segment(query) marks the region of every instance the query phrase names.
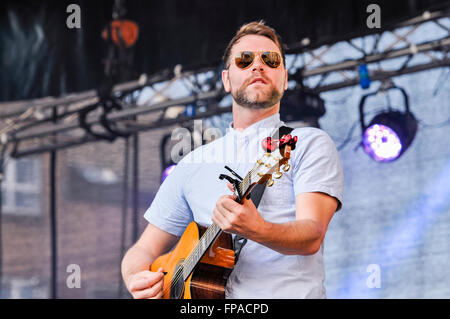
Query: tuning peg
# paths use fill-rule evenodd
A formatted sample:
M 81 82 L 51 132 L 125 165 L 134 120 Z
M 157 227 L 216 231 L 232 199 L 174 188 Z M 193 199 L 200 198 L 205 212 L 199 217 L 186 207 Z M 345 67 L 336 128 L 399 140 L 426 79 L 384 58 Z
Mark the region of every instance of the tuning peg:
M 283 169 L 285 172 L 289 171 L 290 167 L 290 165 L 289 164 L 285 164 L 283 167 Z
M 268 179 L 267 184 L 268 187 L 271 187 L 274 183 L 275 182 L 271 179 Z
M 279 171 L 276 171 L 273 175 L 274 178 L 278 179 L 282 177 L 282 173 L 278 170 Z

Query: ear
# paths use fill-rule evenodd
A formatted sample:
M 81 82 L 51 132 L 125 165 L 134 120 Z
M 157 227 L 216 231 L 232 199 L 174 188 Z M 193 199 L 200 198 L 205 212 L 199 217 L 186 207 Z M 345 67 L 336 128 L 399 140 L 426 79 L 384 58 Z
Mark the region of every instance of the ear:
M 225 91 L 225 92 L 229 93 L 231 90 L 231 88 L 229 80 L 229 71 L 227 70 L 223 70 L 222 73 L 222 81 Z
M 284 86 L 284 90 L 287 90 L 288 86 L 288 70 L 285 70 L 285 79 Z

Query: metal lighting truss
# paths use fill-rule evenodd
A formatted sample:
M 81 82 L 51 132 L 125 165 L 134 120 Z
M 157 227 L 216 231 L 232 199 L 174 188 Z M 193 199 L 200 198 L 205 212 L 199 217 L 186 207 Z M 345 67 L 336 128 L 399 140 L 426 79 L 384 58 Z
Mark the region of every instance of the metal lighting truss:
M 222 90 L 221 77 L 221 67 L 218 63 L 210 66 L 184 71 L 180 65 L 171 70 L 165 70 L 152 76 L 142 75 L 138 80 L 120 84 L 113 87 L 110 99 L 100 100 L 96 90 L 54 98 L 50 97 L 35 100 L 6 103 L 0 103 L 0 143 L 2 151 L 11 148 L 9 152 L 14 158 L 101 140 L 112 141 L 118 137 L 128 136 L 142 131 L 174 125 L 190 125 L 194 119 L 205 118 L 230 112 L 232 107 L 223 101 L 227 94 Z M 448 11 L 425 12 L 422 16 L 376 31 L 368 29 L 368 34 L 362 37 L 351 36 L 332 43 L 316 44 L 312 47 L 307 39 L 289 46 L 287 55 L 293 62 L 288 66 L 289 80 L 318 93 L 358 85 L 359 81 L 358 65 L 365 64 L 369 67 L 370 81 L 380 81 L 401 75 L 449 65 L 450 31 L 448 25 L 450 12 Z M 439 38 L 420 43 L 411 40 L 415 32 L 426 24 L 432 24 L 441 31 Z M 337 47 L 344 45 L 352 49 L 357 57 L 326 63 L 327 55 L 337 52 Z M 405 59 L 399 69 L 381 69 L 382 62 L 398 58 Z M 187 93 L 181 97 L 170 97 L 175 92 L 184 91 Z M 371 48 L 354 44 L 358 42 L 371 43 Z M 148 90 L 150 94 L 146 102 L 141 99 Z M 415 57 L 424 57 L 417 59 L 421 63 L 411 63 Z M 381 40 L 388 37 L 392 42 L 388 44 Z
M 359 65 L 366 64 L 369 68 L 371 81 L 381 81 L 397 76 L 439 67 L 449 66 L 448 51 L 450 47 L 450 30 L 448 26 L 450 11 L 432 13 L 426 12 L 421 16 L 396 25 L 393 29 L 386 28 L 379 33 L 325 45 L 315 50 L 303 51 L 302 44 L 307 44 L 309 39 L 304 39 L 300 44 L 296 45 L 294 51 L 301 51 L 297 54 L 305 62 L 297 68 L 298 75 L 304 79 L 315 77 L 319 77 L 317 84 L 310 88 L 318 93 L 358 85 L 360 80 L 358 72 Z M 325 63 L 326 54 L 331 54 L 337 51 L 332 49 L 338 45 L 340 50 L 345 46 L 360 57 L 332 63 Z M 435 30 L 441 30 L 442 36 L 425 42 L 417 43 L 407 37 L 413 38 L 426 24 L 433 25 Z M 392 70 L 383 70 L 380 66 L 380 62 L 400 58 L 404 59 L 402 67 Z M 425 57 L 424 62 L 412 64 L 413 58 Z M 372 43 L 372 47 L 367 49 L 368 45 L 358 46 L 355 42 Z M 382 38 L 388 37 L 393 41 L 380 45 Z M 334 81 L 330 83 L 324 83 L 328 77 L 335 77 Z M 313 63 L 317 65 L 312 67 Z

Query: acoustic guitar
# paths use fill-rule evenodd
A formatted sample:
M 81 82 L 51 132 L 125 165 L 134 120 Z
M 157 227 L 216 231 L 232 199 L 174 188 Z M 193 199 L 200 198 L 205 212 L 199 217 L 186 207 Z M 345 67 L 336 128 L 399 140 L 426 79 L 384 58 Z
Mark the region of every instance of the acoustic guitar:
M 172 251 L 157 258 L 150 267 L 150 271 L 157 271 L 161 266 L 166 273 L 164 277 L 163 299 L 225 299 L 225 288 L 227 280 L 235 264 L 236 258 L 231 234 L 224 232 L 214 222 L 207 228 L 192 221 L 187 227 L 179 241 Z M 291 168 L 288 162 L 291 150 L 295 149 L 297 138 L 287 134 L 277 140 L 270 137 L 265 138 L 262 143 L 266 153 L 257 161 L 252 169 L 242 178 L 228 167 L 226 167 L 236 178 L 221 174 L 219 178 L 228 180 L 234 187 L 237 202 L 242 203 L 246 200 L 250 200 L 251 193 L 256 185 L 266 183 L 269 188 L 274 183 L 272 176 L 277 179 L 282 176 L 281 167 L 285 172 Z

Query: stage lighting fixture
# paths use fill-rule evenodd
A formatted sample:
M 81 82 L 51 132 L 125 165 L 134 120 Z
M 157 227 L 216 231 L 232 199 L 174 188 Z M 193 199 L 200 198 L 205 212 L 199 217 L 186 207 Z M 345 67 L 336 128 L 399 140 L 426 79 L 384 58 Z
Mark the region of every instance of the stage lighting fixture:
M 161 178 L 161 183 L 167 178 L 174 169 L 176 165 L 177 164 L 173 164 L 171 165 L 170 165 L 163 170 Z
M 280 111 L 280 117 L 283 122 L 295 122 L 300 121 L 312 127 L 319 127 L 318 119 L 325 114 L 325 107 L 324 100 L 314 91 L 304 88 L 296 88 L 291 90 L 287 90 L 284 94 L 281 104 Z
M 172 134 L 168 133 L 162 137 L 160 144 L 160 154 L 161 166 L 163 169 L 161 173 L 161 179 L 160 183 L 162 184 L 163 182 L 174 169 L 176 165 L 176 163 L 174 163 L 170 157 L 171 140 L 171 135 Z
M 369 125 L 366 126 L 364 120 L 364 112 L 363 108 L 366 100 L 369 96 L 375 95 L 379 92 L 373 92 L 363 96 L 359 104 L 360 118 L 362 133 L 362 144 L 364 152 L 370 156 L 375 160 L 379 162 L 390 162 L 395 160 L 403 154 L 411 144 L 417 131 L 418 126 L 417 121 L 414 116 L 409 110 L 409 106 L 408 97 L 404 89 L 393 85 L 390 85 L 382 90 L 398 89 L 403 94 L 404 100 L 405 112 L 391 110 L 390 105 L 388 110 L 378 114 L 370 121 Z

